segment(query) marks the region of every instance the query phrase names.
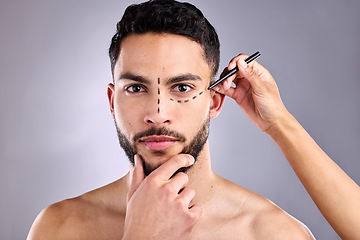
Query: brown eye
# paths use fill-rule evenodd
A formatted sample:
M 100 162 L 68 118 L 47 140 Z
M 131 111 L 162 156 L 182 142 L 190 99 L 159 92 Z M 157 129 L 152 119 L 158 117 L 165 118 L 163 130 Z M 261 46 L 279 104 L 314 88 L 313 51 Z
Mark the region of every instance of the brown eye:
M 182 84 L 178 84 L 180 85 L 176 85 L 174 88 L 174 91 L 179 92 L 187 92 L 193 89 L 188 85 Z
M 126 91 L 133 93 L 136 93 L 145 91 L 143 87 L 140 85 L 133 85 L 126 87 Z

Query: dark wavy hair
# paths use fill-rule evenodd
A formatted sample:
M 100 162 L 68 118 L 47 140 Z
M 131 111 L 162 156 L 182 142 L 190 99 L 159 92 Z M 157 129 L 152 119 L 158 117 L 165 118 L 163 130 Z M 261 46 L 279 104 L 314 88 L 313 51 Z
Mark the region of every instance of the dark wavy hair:
M 133 33 L 140 34 L 149 32 L 174 34 L 184 36 L 200 44 L 204 52 L 204 57 L 211 69 L 213 77 L 217 72 L 219 67 L 220 55 L 220 45 L 217 33 L 214 28 L 204 16 L 200 10 L 193 5 L 189 3 L 178 2 L 173 0 L 151 0 L 143 3 L 131 5 L 126 9 L 122 18 L 116 25 L 117 33 L 113 36 L 109 50 L 109 54 L 111 65 L 112 74 L 114 74 L 114 67 L 119 55 L 122 40 L 127 36 Z

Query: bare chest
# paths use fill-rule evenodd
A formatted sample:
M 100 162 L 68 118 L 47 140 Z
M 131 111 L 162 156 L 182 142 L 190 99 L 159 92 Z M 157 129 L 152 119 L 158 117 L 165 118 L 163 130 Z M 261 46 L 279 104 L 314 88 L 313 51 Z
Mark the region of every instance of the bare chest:
M 253 234 L 249 222 L 245 219 L 240 220 L 222 219 L 202 219 L 193 228 L 188 237 L 184 238 L 190 240 L 204 240 L 235 239 L 239 240 L 244 239 L 249 240 L 256 239 Z M 73 236 L 78 236 L 73 239 L 102 239 L 117 240 L 122 239 L 124 232 L 125 216 L 113 215 L 106 214 L 96 215 L 92 214 L 92 216 L 82 220 L 77 223 L 72 225 L 74 232 Z M 137 230 L 141 231 L 141 226 L 139 226 Z M 156 223 L 148 223 L 150 226 Z
M 200 222 L 199 224 L 195 226 L 191 233 L 189 237 L 190 240 L 220 240 L 218 239 L 225 240 L 235 240 L 233 239 L 240 240 L 245 239 L 247 240 L 256 239 L 253 232 L 251 227 L 248 221 L 226 220 L 213 219 L 204 223 Z

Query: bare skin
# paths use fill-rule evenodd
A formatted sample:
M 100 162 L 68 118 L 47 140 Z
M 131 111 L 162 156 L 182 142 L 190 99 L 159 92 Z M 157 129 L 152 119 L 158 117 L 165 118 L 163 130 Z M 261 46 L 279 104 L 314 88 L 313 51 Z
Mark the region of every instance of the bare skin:
M 192 204 L 198 201 L 202 201 L 199 205 L 201 209 L 201 216 L 197 219 L 190 219 L 187 223 L 192 231 L 184 227 L 186 223 L 179 225 L 176 229 L 179 235 L 175 235 L 175 230 L 159 232 L 163 239 L 313 239 L 311 234 L 305 226 L 279 208 L 267 199 L 257 194 L 224 179 L 212 173 L 213 181 L 203 185 L 203 192 L 209 194 L 207 199 L 192 199 Z M 144 223 L 130 223 L 129 228 L 125 226 L 128 194 L 132 192 L 131 175 L 133 171 L 119 180 L 104 187 L 85 194 L 77 198 L 63 201 L 48 207 L 40 214 L 33 227 L 33 232 L 29 234 L 29 239 L 78 239 L 157 239 L 148 232 L 157 234 L 156 227 L 165 210 L 162 208 L 152 216 L 146 214 L 145 208 L 134 208 L 141 214 L 147 216 Z M 124 238 L 125 230 L 134 231 Z M 168 227 L 167 223 L 161 222 L 161 227 Z M 149 232 L 143 231 L 147 226 Z M 166 238 L 164 232 L 170 235 Z M 167 216 L 167 220 L 174 218 Z M 153 210 L 155 205 L 151 204 Z M 137 171 L 141 172 L 141 168 Z
M 239 68 L 239 73 L 232 77 L 216 88 L 217 91 L 234 99 L 244 111 L 247 115 L 259 128 L 267 133 L 277 144 L 311 197 L 325 218 L 342 239 L 360 239 L 360 188 L 327 154 L 322 150 L 305 130 L 285 108 L 282 103 L 274 81 L 267 70 L 256 62 L 247 66 L 244 61 L 246 55 L 239 55 L 231 60 L 227 69 L 232 69 L 237 65 Z M 231 88 L 231 82 L 236 83 L 236 88 Z
M 209 146 L 207 140 L 195 163 L 191 155 L 179 154 L 196 134 L 206 120 L 214 118 L 220 113 L 225 95 L 214 91 L 202 91 L 208 87 L 212 72 L 203 57 L 203 51 L 200 45 L 184 37 L 175 35 L 149 33 L 128 36 L 122 43 L 119 59 L 115 66 L 114 83 L 108 85 L 108 96 L 112 115 L 124 136 L 131 140 L 139 132 L 152 127 L 164 127 L 180 132 L 187 137 L 184 142 L 165 136 L 164 144 L 170 140 L 171 145 L 165 147 L 162 154 L 155 154 L 155 150 L 164 146 L 153 140 L 132 142 L 144 158 L 145 163 L 155 168 L 150 175 L 145 176 L 143 166 L 138 155 L 135 156 L 135 166 L 130 165 L 129 173 L 117 181 L 76 198 L 54 204 L 42 211 L 34 223 L 27 239 L 254 239 L 313 239 L 312 233 L 302 224 L 282 210 L 266 198 L 216 175 L 211 169 Z M 260 129 L 265 130 L 269 129 L 283 112 L 277 116 L 267 115 L 267 121 L 259 122 L 249 110 L 245 109 Z M 285 111 L 277 91 L 276 85 L 272 85 L 271 96 L 279 110 Z M 190 87 L 181 88 L 171 83 L 180 76 L 183 80 L 179 83 Z M 180 167 L 192 166 L 188 172 L 174 174 Z M 186 78 L 189 73 L 197 79 Z

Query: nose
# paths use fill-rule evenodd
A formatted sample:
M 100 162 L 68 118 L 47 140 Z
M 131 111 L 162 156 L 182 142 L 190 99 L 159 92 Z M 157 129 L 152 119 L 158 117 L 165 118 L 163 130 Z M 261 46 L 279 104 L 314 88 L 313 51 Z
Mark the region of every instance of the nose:
M 149 99 L 149 101 L 146 107 L 146 111 L 144 119 L 145 124 L 156 127 L 160 127 L 165 125 L 169 125 L 172 123 L 171 116 L 171 110 L 169 105 L 166 101 L 166 97 L 159 95 L 161 94 L 156 94 L 156 96 L 151 99 Z

